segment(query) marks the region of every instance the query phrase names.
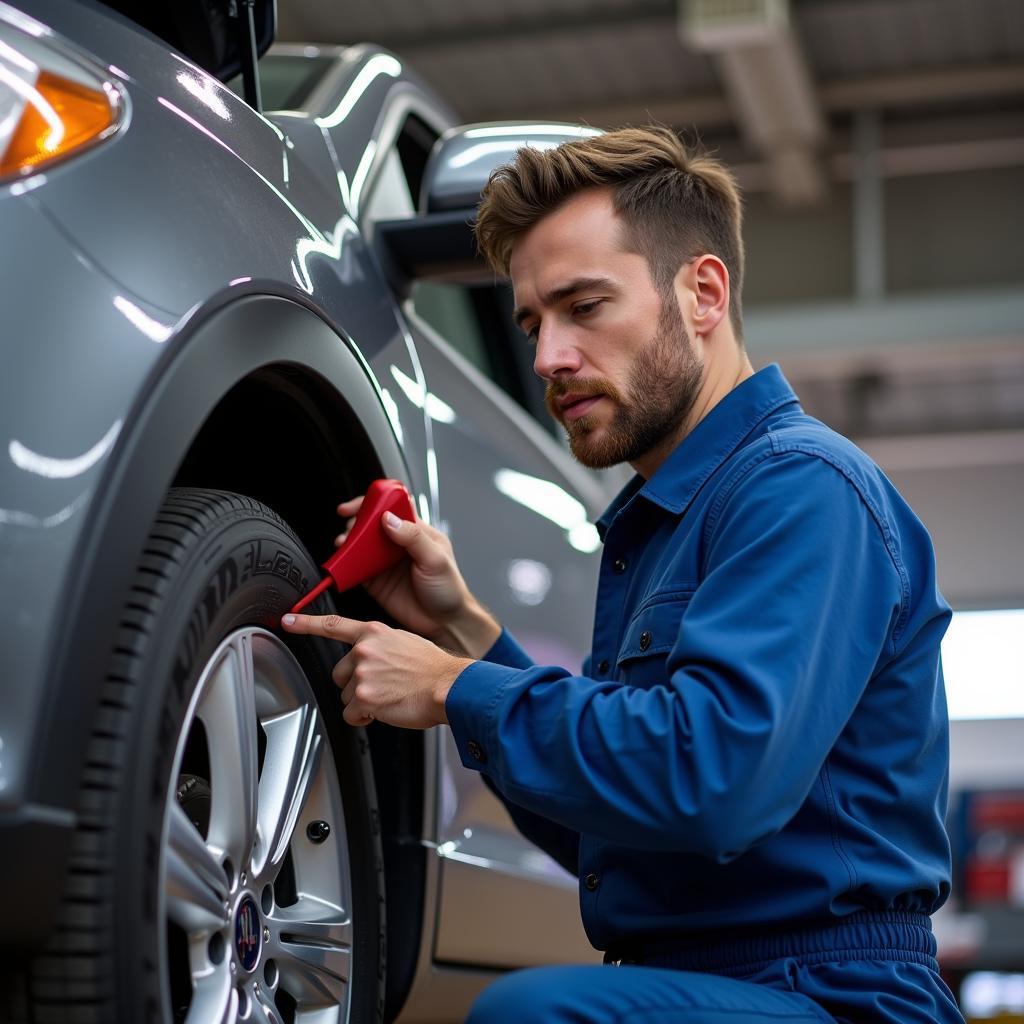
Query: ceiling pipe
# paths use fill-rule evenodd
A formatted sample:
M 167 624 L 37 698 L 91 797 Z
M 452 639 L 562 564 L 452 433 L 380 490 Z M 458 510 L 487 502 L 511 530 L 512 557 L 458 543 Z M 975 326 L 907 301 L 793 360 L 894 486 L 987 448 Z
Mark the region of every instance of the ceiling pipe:
M 817 153 L 826 138 L 826 126 L 801 46 L 792 26 L 789 0 L 752 0 L 739 4 L 725 0 L 680 0 L 679 29 L 683 44 L 711 56 L 722 79 L 741 130 L 749 142 L 765 156 L 771 189 L 786 204 L 804 207 L 822 202 L 827 193 L 827 177 Z

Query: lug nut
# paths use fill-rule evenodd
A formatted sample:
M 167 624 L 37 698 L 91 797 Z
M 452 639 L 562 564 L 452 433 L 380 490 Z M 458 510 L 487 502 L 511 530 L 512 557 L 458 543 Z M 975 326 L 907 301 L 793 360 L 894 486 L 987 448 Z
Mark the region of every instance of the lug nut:
M 308 825 L 306 831 L 308 839 L 315 844 L 319 844 L 325 841 L 330 834 L 330 826 L 326 821 L 320 820 L 315 820 Z
M 263 942 L 269 942 L 270 938 L 270 932 L 269 928 L 265 926 L 263 930 Z

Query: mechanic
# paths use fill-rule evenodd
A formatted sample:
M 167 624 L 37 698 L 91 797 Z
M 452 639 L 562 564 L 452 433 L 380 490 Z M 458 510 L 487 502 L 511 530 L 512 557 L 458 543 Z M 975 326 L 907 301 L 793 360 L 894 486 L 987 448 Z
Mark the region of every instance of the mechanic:
M 348 722 L 419 728 L 448 723 L 465 765 L 482 773 L 525 835 L 579 877 L 583 925 L 609 966 L 555 966 L 510 973 L 481 994 L 470 1016 L 473 1022 L 839 1021 L 857 1024 L 963 1022 L 939 974 L 929 917 L 950 892 L 949 846 L 944 827 L 949 734 L 938 648 L 951 613 L 937 590 L 933 549 L 925 529 L 877 467 L 858 448 L 805 413 L 777 366 L 754 373 L 741 340 L 741 201 L 734 180 L 720 162 L 689 153 L 672 131 L 652 127 L 581 138 L 547 151 L 526 148 L 490 178 L 479 209 L 476 238 L 492 265 L 513 281 L 517 320 L 536 346 L 535 370 L 547 383 L 547 408 L 564 427 L 575 458 L 593 468 L 628 462 L 637 473 L 598 522 L 603 541 L 592 649 L 580 675 L 533 662 L 468 591 L 446 537 L 428 524 L 385 519 L 385 527 L 410 558 L 368 585 L 370 593 L 404 630 L 332 616 L 286 616 L 285 628 L 352 644 L 334 671 Z M 339 506 L 342 516 L 354 516 L 359 498 Z

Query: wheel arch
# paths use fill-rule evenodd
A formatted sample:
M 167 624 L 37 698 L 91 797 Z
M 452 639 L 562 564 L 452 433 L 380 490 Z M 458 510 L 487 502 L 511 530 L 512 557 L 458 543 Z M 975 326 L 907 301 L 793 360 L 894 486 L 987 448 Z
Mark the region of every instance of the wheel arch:
M 234 489 L 263 501 L 288 520 L 315 557 L 325 556 L 337 524 L 334 503 L 378 475 L 409 480 L 408 468 L 373 381 L 354 347 L 311 308 L 276 295 L 250 296 L 192 318 L 189 328 L 173 341 L 127 419 L 88 509 L 88 517 L 65 589 L 65 629 L 55 640 L 47 675 L 54 690 L 40 731 L 33 768 L 34 795 L 39 804 L 71 809 L 76 807 L 86 734 L 80 724 L 94 714 L 115 637 L 120 610 L 157 509 L 171 485 L 186 484 Z M 422 828 L 422 766 L 417 779 L 382 771 L 380 801 L 393 808 L 401 831 Z M 43 940 L 53 923 L 57 900 L 32 903 L 32 913 L 17 931 L 29 947 Z M 422 737 L 410 735 L 379 744 L 391 760 L 397 750 L 405 764 L 423 766 L 429 753 Z M 50 867 L 65 864 L 71 830 L 46 836 Z M 253 430 L 267 446 L 263 461 L 231 458 Z M 342 417 L 344 430 L 330 429 L 333 417 Z M 267 401 L 280 419 L 275 422 L 265 413 Z
M 175 476 L 174 486 L 214 487 L 243 493 L 271 507 L 289 523 L 316 558 L 327 553 L 340 526 L 334 505 L 341 499 L 362 492 L 367 484 L 382 473 L 369 440 L 358 438 L 362 428 L 349 407 L 338 409 L 326 382 L 306 370 L 282 363 L 260 368 L 235 385 L 208 417 Z M 427 754 L 423 733 L 376 724 L 367 730 L 377 793 L 385 866 L 388 947 L 385 1020 L 396 1017 L 413 981 L 422 934 L 425 888 L 426 850 L 420 841 L 424 833 L 425 782 L 424 761 Z M 333 597 L 340 613 L 358 618 L 376 617 L 380 611 L 359 591 Z M 259 453 L 259 459 L 236 458 L 244 440 Z M 261 462 L 272 459 L 276 472 L 266 474 Z M 328 415 L 342 418 L 342 425 L 328 423 Z

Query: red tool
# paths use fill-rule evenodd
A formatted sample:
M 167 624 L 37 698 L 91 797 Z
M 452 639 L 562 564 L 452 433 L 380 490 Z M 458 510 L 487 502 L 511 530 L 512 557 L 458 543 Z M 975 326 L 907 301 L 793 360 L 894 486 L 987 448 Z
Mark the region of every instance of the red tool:
M 415 521 L 415 512 L 408 491 L 400 481 L 380 478 L 369 486 L 352 527 L 344 543 L 321 567 L 330 574 L 294 605 L 290 612 L 298 613 L 333 585 L 341 592 L 359 585 L 396 564 L 405 556 L 405 551 L 388 538 L 381 522 L 381 515 L 388 511 L 407 521 Z

